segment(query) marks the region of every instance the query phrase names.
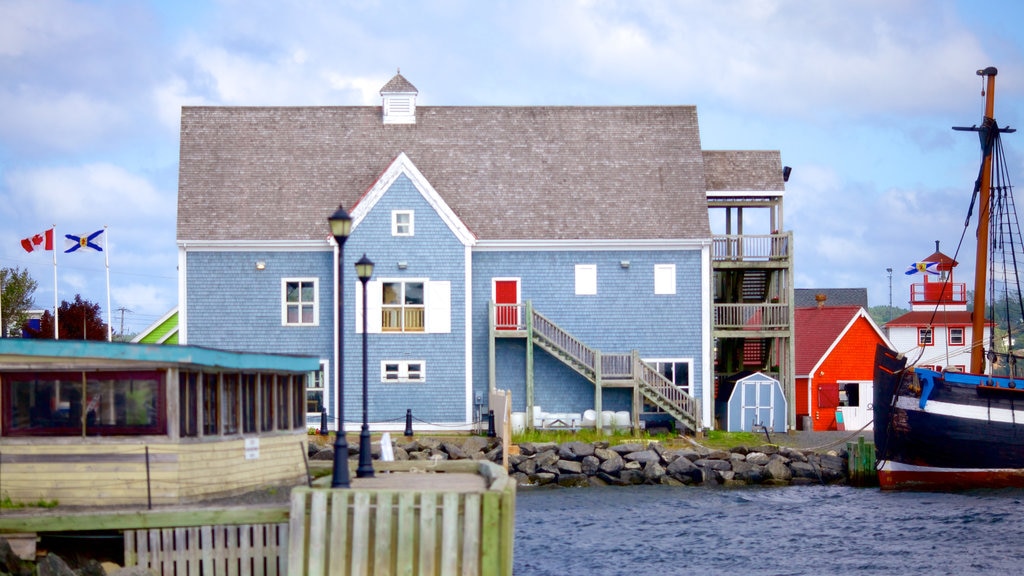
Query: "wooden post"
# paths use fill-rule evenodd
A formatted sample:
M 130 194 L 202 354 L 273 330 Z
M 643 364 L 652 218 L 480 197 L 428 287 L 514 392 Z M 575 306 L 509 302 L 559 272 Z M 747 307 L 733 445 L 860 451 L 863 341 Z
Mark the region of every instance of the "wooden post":
M 526 335 L 526 365 L 525 369 L 526 373 L 526 428 L 532 430 L 534 426 L 533 424 L 534 408 L 534 358 L 533 335 L 533 324 L 532 301 L 526 301 L 525 319 Z
M 603 425 L 601 413 L 602 411 L 602 381 L 601 366 L 602 362 L 601 357 L 601 353 L 598 349 L 594 351 L 595 375 L 594 379 L 595 389 L 595 398 L 594 402 L 596 417 L 595 427 L 599 434 L 603 434 Z
M 852 486 L 872 486 L 878 484 L 876 469 L 875 447 L 873 443 L 867 443 L 864 438 L 860 437 L 857 443 L 847 442 L 848 471 L 849 481 Z

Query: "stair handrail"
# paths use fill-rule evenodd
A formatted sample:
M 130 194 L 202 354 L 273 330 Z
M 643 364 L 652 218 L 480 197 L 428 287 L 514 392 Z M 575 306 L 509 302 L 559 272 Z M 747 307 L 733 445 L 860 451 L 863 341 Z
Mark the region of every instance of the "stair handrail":
M 571 334 L 535 310 L 533 310 L 533 332 L 550 343 L 562 353 L 592 371 L 596 369 L 595 350 L 587 346 Z
M 699 401 L 676 386 L 653 367 L 640 359 L 638 351 L 628 354 L 610 354 L 600 355 L 602 362 L 602 374 L 606 373 L 614 380 L 626 375 L 620 373 L 623 359 L 632 356 L 632 377 L 646 394 L 654 395 L 658 400 L 680 414 L 672 414 L 681 420 L 690 420 L 696 429 L 700 429 L 700 414 Z M 597 351 L 591 348 L 567 331 L 531 307 L 526 306 L 531 315 L 533 336 L 539 338 L 563 355 L 592 373 L 596 374 Z

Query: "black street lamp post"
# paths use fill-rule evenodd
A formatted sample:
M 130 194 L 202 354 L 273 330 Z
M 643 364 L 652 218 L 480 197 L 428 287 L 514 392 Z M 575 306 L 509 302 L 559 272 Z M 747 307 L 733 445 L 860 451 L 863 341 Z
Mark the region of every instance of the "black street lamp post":
M 368 395 L 367 362 L 367 283 L 373 273 L 374 263 L 368 259 L 365 252 L 361 259 L 355 263 L 357 275 L 362 284 L 362 382 L 362 426 L 360 436 L 359 461 L 356 473 L 358 478 L 371 478 L 375 476 L 372 464 L 370 433 L 368 423 Z
M 351 232 L 352 218 L 340 205 L 335 213 L 328 218 L 332 234 L 339 248 L 338 265 L 338 287 L 337 296 L 338 318 L 337 326 L 338 334 L 338 344 L 337 367 L 338 379 L 336 388 L 337 426 L 334 447 L 333 474 L 331 488 L 349 488 L 350 484 L 348 463 L 349 449 L 344 428 L 344 303 L 343 295 L 344 279 L 344 245 Z

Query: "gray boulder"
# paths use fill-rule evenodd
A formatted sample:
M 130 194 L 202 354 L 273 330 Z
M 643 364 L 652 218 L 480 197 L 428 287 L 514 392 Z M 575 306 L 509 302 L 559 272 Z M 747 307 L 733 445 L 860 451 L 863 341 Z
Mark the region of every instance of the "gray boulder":
M 656 452 L 652 450 L 642 450 L 644 451 L 631 452 L 622 456 L 626 461 L 638 462 L 642 464 L 646 464 L 650 462 L 661 462 L 661 456 Z
M 624 463 L 622 458 L 618 454 L 614 454 L 614 457 L 608 459 L 602 462 L 599 467 L 599 470 L 608 474 L 615 474 L 622 470 Z

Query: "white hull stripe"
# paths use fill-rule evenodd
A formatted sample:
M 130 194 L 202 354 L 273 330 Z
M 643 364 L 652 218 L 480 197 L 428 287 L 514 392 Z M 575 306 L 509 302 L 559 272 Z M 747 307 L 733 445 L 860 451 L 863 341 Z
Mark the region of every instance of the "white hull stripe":
M 1012 410 L 1004 408 L 990 408 L 983 406 L 974 406 L 936 401 L 928 401 L 924 409 L 919 408 L 919 399 L 905 396 L 901 396 L 897 399 L 896 407 L 910 412 L 924 412 L 929 414 L 989 422 L 995 422 L 1011 424 L 1015 423 L 1024 425 L 1024 410 Z
M 969 473 L 984 473 L 989 474 L 1003 472 L 1010 473 L 1019 471 L 1018 469 L 1008 468 L 948 468 L 942 467 L 920 466 L 887 460 L 882 464 L 881 471 L 894 472 L 935 473 L 952 473 L 956 474 Z

